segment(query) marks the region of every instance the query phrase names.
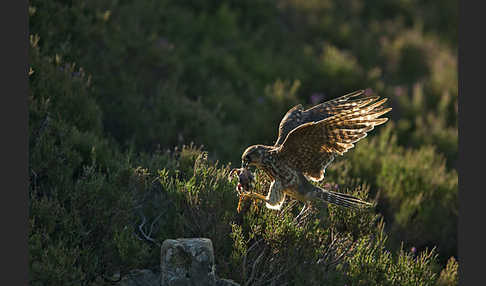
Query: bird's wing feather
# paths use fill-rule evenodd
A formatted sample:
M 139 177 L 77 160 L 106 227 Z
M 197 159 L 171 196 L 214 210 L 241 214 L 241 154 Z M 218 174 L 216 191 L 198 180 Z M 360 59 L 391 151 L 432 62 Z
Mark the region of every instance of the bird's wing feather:
M 276 140 L 275 146 L 281 145 L 290 131 L 291 131 L 303 123 L 303 116 L 302 118 L 303 109 L 301 104 L 299 104 L 290 109 L 285 115 L 281 121 L 279 127 L 279 135 L 277 141 Z
M 363 90 L 359 90 L 320 104 L 316 105 L 310 109 L 304 110 L 301 104 L 295 106 L 288 111 L 282 119 L 279 126 L 279 135 L 277 140 L 275 146 L 281 145 L 292 130 L 301 125 L 310 122 L 316 122 L 344 111 L 349 110 L 355 107 L 369 103 L 369 102 L 377 99 L 379 97 L 373 96 L 366 96 L 366 92 Z
M 341 155 L 353 147 L 356 142 L 363 138 L 376 126 L 385 123 L 388 118 L 378 118 L 392 109 L 390 108 L 384 108 L 382 103 L 386 102 L 386 98 L 376 102 L 375 101 L 379 98 L 375 96 L 371 96 L 358 100 L 341 102 L 337 107 L 330 110 L 336 114 L 316 122 L 313 121 L 302 124 L 288 133 L 278 152 L 278 156 L 285 161 L 292 167 L 303 172 L 309 179 L 318 180 L 322 179 L 325 167 L 331 162 L 335 155 Z

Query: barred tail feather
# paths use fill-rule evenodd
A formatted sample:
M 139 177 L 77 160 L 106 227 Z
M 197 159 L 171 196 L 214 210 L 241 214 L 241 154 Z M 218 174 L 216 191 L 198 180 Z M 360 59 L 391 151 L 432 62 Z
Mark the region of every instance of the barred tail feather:
M 319 199 L 329 203 L 345 207 L 352 208 L 365 208 L 372 207 L 374 204 L 359 199 L 353 196 L 341 193 L 331 191 L 319 188 L 318 187 L 317 196 Z

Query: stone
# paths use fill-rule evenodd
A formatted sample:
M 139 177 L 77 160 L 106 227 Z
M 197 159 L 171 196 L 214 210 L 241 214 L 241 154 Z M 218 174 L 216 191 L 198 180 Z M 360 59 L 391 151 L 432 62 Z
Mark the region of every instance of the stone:
M 161 286 L 193 286 L 197 285 L 206 286 L 215 286 L 217 281 L 215 273 L 214 257 L 213 246 L 211 240 L 206 238 L 190 238 L 184 239 L 169 239 L 164 241 L 161 250 Z

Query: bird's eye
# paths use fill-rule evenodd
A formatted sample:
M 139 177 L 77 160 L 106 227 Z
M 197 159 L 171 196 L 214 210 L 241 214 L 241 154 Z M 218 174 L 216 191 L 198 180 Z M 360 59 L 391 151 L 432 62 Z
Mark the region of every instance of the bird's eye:
M 249 161 L 248 157 L 245 157 L 242 161 L 242 167 L 245 168 L 248 166 L 249 162 Z

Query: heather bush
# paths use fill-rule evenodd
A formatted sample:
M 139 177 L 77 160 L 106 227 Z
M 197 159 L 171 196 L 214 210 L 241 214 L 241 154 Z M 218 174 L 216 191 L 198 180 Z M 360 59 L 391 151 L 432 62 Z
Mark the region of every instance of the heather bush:
M 440 273 L 439 280 L 438 278 L 437 285 L 458 285 L 458 268 L 459 266 L 457 260 L 453 257 L 451 257 L 448 261 L 446 266 Z
M 34 72 L 29 78 L 30 85 L 29 104 L 29 172 L 30 176 L 29 203 L 29 255 L 30 281 L 31 285 L 74 284 L 79 285 L 101 280 L 118 271 L 122 273 L 138 266 L 146 265 L 149 249 L 141 242 L 133 239 L 133 234 L 130 225 L 134 218 L 133 211 L 134 197 L 127 186 L 132 168 L 124 155 L 118 152 L 109 140 L 100 137 L 101 132 L 99 108 L 90 93 L 89 80 L 82 74 L 73 76 L 72 64 L 58 62 L 53 58 L 42 55 L 37 44 L 36 37 L 31 37 L 30 58 L 31 67 Z M 63 69 L 58 67 L 71 67 Z
M 388 230 L 394 234 L 389 241 L 394 250 L 398 248 L 402 242 L 406 242 L 405 246 L 409 248 L 415 247 L 420 249 L 438 247 L 441 261 L 445 262 L 451 255 L 457 255 L 457 238 L 456 234 L 458 215 L 458 178 L 456 170 L 447 170 L 445 157 L 430 145 L 425 145 L 418 149 L 407 148 L 397 145 L 397 134 L 394 130 L 393 122 L 372 138 L 366 138 L 356 146 L 354 150 L 349 151 L 345 158 L 339 158 L 327 171 L 327 183 L 336 184 L 342 189 L 352 187 L 362 183 L 370 184 L 371 196 L 378 200 L 377 209 L 384 215 Z
M 422 29 L 409 23 L 416 21 L 410 7 L 406 9 L 398 4 L 367 6 L 352 0 L 343 5 L 332 1 L 304 3 L 300 1 L 279 1 L 278 5 L 260 1 L 194 4 L 186 1 L 155 1 L 146 3 L 93 1 L 77 2 L 49 1 L 32 1 L 30 12 L 31 33 L 40 35 L 43 48 L 51 54 L 79 64 L 92 73 L 92 84 L 96 86 L 97 102 L 103 111 L 103 129 L 123 144 L 131 141 L 138 150 L 154 150 L 158 145 L 169 148 L 194 141 L 205 146 L 212 156 L 222 160 L 236 162 L 238 158 L 234 152 L 253 142 L 271 141 L 276 133 L 272 127 L 283 115 L 289 106 L 281 106 L 264 90 L 278 81 L 299 82 L 299 90 L 294 90 L 296 102 L 311 103 L 313 99 L 326 100 L 359 88 L 369 87 L 379 93 L 392 98 L 394 86 L 400 87 L 416 80 L 425 81 L 440 97 L 445 87 L 455 81 L 455 60 L 447 46 L 433 39 L 426 38 Z M 409 21 L 404 23 L 401 13 L 406 13 Z M 225 142 L 213 139 L 225 136 Z M 378 25 L 378 19 L 384 21 L 385 25 Z M 259 126 L 264 128 L 247 128 L 247 126 Z M 362 39 L 356 40 L 354 35 L 360 35 Z
M 194 163 L 192 173 L 183 174 L 164 169 L 155 174 L 145 171 L 139 171 L 149 184 L 140 184 L 138 192 L 143 199 L 140 205 L 140 236 L 156 245 L 168 238 L 202 236 L 213 240 L 218 271 L 221 276 L 231 278 L 245 285 L 265 285 L 271 283 L 298 285 L 313 285 L 324 283 L 370 285 L 433 285 L 437 280 L 437 252 L 425 249 L 414 253 L 402 249 L 394 252 L 385 248 L 386 236 L 382 217 L 373 211 L 354 211 L 321 204 L 313 204 L 301 214 L 302 204 L 289 199 L 281 212 L 266 209 L 263 203 L 244 202 L 242 214 L 235 211 L 238 201 L 233 190 L 235 184 L 227 181 L 230 166 L 219 166 L 208 161 L 206 152 L 186 146 L 179 153 L 177 161 Z M 265 193 L 269 185 L 263 173 L 258 172 L 259 179 L 255 191 Z M 369 187 L 361 184 L 349 193 L 367 199 Z M 393 272 L 388 274 L 385 270 L 391 268 Z

